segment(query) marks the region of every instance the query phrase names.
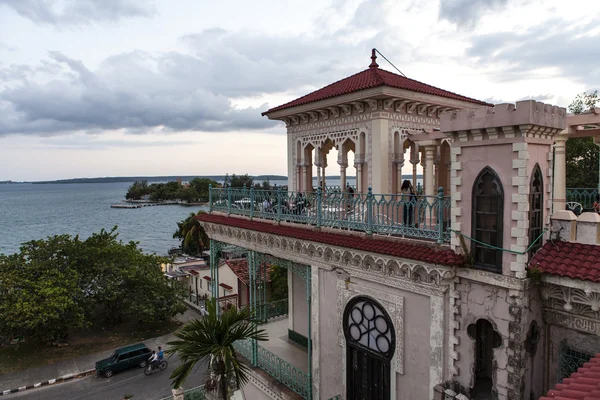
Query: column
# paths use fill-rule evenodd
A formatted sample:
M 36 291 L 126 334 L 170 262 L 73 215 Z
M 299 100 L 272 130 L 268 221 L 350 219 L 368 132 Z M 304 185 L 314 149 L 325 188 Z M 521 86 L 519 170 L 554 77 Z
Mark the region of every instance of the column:
M 403 180 L 402 177 L 402 169 L 404 165 L 404 154 L 402 154 L 396 159 L 397 179 L 397 193 L 400 193 Z
M 346 170 L 348 166 L 347 158 L 347 154 L 345 152 L 344 146 L 340 146 L 340 150 L 338 154 L 338 163 L 340 167 L 340 187 L 342 193 L 346 190 Z
M 323 157 L 322 170 L 322 184 L 321 188 L 323 192 L 325 192 L 326 182 L 326 172 L 327 162 L 325 158 L 326 157 Z
M 371 135 L 372 139 L 372 143 L 371 165 L 372 171 L 370 171 L 372 192 L 376 194 L 389 194 L 391 190 L 390 183 L 388 179 L 390 171 L 389 146 L 388 138 L 389 132 L 389 114 L 382 112 L 372 119 L 372 130 Z M 373 112 L 373 115 L 378 114 Z
M 434 167 L 435 146 L 426 146 L 425 149 L 425 157 L 424 176 L 425 196 L 433 196 L 438 192 L 435 192 Z
M 344 192 L 346 189 L 346 170 L 348 166 L 347 162 L 346 164 L 339 164 L 340 166 L 340 186 L 341 192 Z
M 301 163 L 297 163 L 296 166 L 296 176 L 295 185 L 290 189 L 293 191 L 301 191 L 302 181 L 302 168 Z
M 362 193 L 362 162 L 357 162 L 355 163 L 356 173 L 356 188 L 357 186 L 356 192 L 358 193 Z
M 413 170 L 412 185 L 415 190 L 416 190 L 417 184 L 417 164 L 419 164 L 419 153 L 418 144 L 415 143 L 411 148 L 411 157 L 410 162 L 413 166 Z
M 554 162 L 553 203 L 553 208 L 552 213 L 554 214 L 558 211 L 566 209 L 566 143 L 567 137 L 565 131 L 555 137 L 555 155 Z

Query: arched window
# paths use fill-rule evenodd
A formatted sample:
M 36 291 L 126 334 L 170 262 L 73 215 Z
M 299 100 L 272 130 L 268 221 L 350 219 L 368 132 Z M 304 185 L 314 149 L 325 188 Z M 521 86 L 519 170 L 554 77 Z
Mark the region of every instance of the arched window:
M 501 182 L 497 175 L 490 167 L 486 167 L 480 173 L 474 183 L 472 195 L 472 233 L 475 241 L 472 241 L 472 252 L 476 267 L 499 273 L 502 273 L 502 251 L 491 247 L 502 248 L 503 240 L 502 236 L 503 232 L 503 216 L 504 196 Z
M 538 238 L 542 234 L 543 222 L 543 179 L 540 167 L 537 163 L 534 168 L 530 184 L 530 200 L 529 223 L 529 242 L 531 247 L 529 251 L 529 259 L 531 259 L 535 253 L 542 245 L 542 238 Z M 538 240 L 534 243 L 536 239 Z
M 394 354 L 396 341 L 394 327 L 388 314 L 377 302 L 370 298 L 361 296 L 352 299 L 346 307 L 343 318 L 344 324 L 344 331 L 347 347 L 347 400 L 365 399 L 380 400 L 390 400 L 390 361 Z

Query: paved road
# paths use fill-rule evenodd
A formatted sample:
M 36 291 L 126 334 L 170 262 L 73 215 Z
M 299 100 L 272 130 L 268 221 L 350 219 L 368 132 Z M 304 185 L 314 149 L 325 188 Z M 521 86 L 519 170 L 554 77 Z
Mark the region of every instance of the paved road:
M 179 363 L 175 356 L 168 358 L 169 366 L 165 371 L 158 371 L 147 377 L 141 368 L 137 368 L 114 374 L 110 379 L 92 376 L 53 386 L 48 386 L 6 396 L 1 396 L 2 400 L 22 399 L 43 400 L 121 400 L 124 394 L 134 394 L 133 400 L 157 400 L 171 395 L 171 389 L 169 376 Z M 185 390 L 204 384 L 206 366 L 202 365 L 190 375 L 184 385 Z

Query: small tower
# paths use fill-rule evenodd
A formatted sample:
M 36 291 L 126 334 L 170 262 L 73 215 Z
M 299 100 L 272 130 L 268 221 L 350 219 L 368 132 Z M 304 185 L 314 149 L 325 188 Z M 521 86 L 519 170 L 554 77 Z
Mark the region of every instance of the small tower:
M 552 147 L 554 136 L 566 127 L 566 109 L 529 100 L 510 104 L 503 104 L 471 110 L 461 110 L 441 115 L 441 131 L 453 139 L 451 151 L 451 182 L 452 204 L 451 224 L 454 231 L 451 243 L 453 250 L 460 252 L 467 250 L 474 262 L 474 267 L 518 278 L 525 278 L 528 254 L 523 254 L 532 243 L 534 248 L 542 243 L 542 232 L 549 226 L 551 205 Z

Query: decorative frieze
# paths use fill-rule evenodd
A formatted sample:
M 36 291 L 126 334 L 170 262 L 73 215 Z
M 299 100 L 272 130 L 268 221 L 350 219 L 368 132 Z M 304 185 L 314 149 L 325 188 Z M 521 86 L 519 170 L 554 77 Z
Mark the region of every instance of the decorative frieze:
M 548 308 L 544 308 L 543 313 L 545 323 L 558 325 L 567 328 L 595 335 L 600 337 L 600 321 L 576 315 L 566 312 Z
M 242 247 L 304 264 L 326 266 L 333 270 L 345 271 L 347 275 L 366 280 L 394 286 L 417 293 L 436 296 L 442 296 L 447 289 L 448 280 L 455 276 L 455 270 L 449 267 L 426 264 L 390 256 L 376 254 L 288 237 L 265 233 L 229 226 L 200 221 L 206 232 L 212 239 L 229 243 Z
M 570 313 L 596 319 L 600 321 L 600 292 L 595 291 L 557 285 L 548 283 L 544 283 L 541 290 L 542 298 L 545 302 L 546 307 L 557 310 L 563 310 Z

